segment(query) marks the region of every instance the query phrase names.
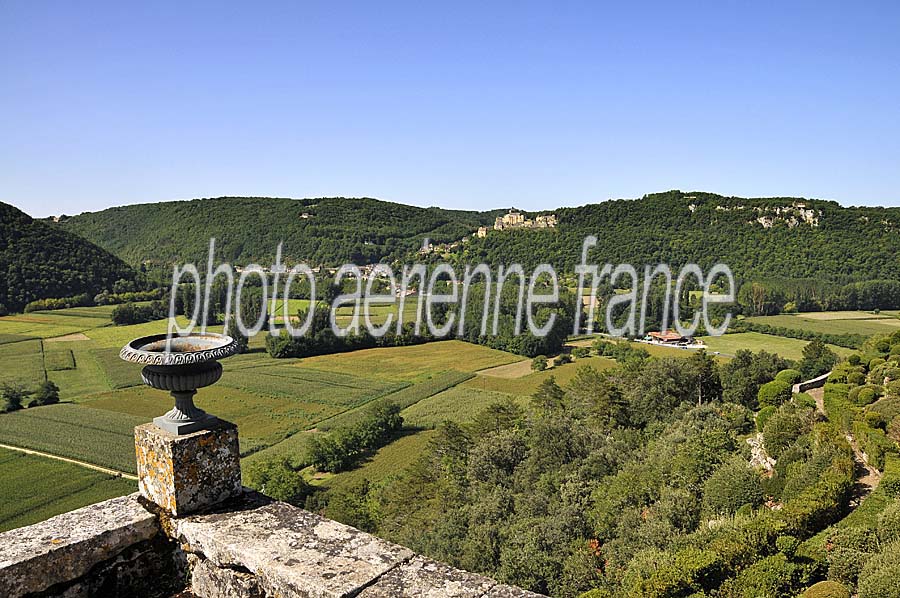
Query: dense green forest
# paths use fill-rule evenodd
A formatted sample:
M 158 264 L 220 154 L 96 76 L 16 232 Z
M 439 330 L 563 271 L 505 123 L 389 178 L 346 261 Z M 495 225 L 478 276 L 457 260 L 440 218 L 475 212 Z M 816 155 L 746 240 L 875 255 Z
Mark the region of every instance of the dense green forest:
M 62 219 L 58 226 L 87 238 L 135 266 L 142 263 L 206 262 L 210 237 L 217 238 L 217 259 L 240 265 L 256 262 L 267 266 L 273 262 L 278 244 L 284 242 L 284 261 L 292 263 L 305 262 L 311 265 L 339 265 L 350 261 L 360 264 L 396 259 L 420 248 L 426 238 L 435 243 L 450 243 L 470 234 L 479 226 L 491 223 L 499 211 L 483 213 L 416 207 L 364 198 L 337 198 L 303 199 L 225 197 L 221 198 L 124 206 Z
M 580 258 L 582 239 L 593 234 L 599 239 L 589 258 L 596 263 L 669 264 L 676 268 L 693 261 L 706 269 L 718 261 L 729 264 L 740 281 L 764 281 L 782 295 L 797 295 L 800 302 L 809 296 L 821 297 L 850 282 L 900 279 L 900 208 L 843 207 L 835 202 L 797 198 L 737 198 L 699 192 L 672 191 L 647 195 L 640 199 L 607 201 L 580 207 L 555 209 L 559 222 L 557 228 L 490 231 L 485 238 L 470 237 L 478 226 L 489 225 L 502 210 L 473 212 L 414 207 L 371 199 L 329 198 L 296 200 L 279 198 L 221 198 L 127 206 L 62 218 L 58 226 L 87 238 L 133 265 L 205 260 L 210 236 L 217 238 L 218 258 L 237 264 L 272 262 L 278 242 L 284 242 L 284 261 L 328 266 L 351 261 L 359 264 L 409 259 L 427 237 L 436 244 L 467 240 L 453 250 L 453 259 L 460 263 L 521 263 L 528 269 L 543 261 L 570 273 Z
M 621 352 L 619 368 L 601 371 L 585 366 L 564 387 L 547 378 L 526 406 L 509 399 L 493 403 L 467 424 L 442 423 L 417 461 L 403 472 L 375 485 L 364 481 L 308 497 L 306 505 L 457 566 L 553 596 L 590 598 L 635 597 L 675 598 L 712 596 L 740 598 L 846 597 L 858 591 L 861 598 L 895 596 L 894 582 L 900 570 L 900 484 L 896 441 L 900 432 L 900 335 L 870 341 L 860 353 L 834 367 L 836 357 L 819 342 L 811 343 L 796 365 L 770 353 L 741 351 L 729 363 L 719 364 L 701 352 L 689 358 L 651 358 L 644 352 Z M 861 504 L 854 462 L 862 453 L 883 475 L 882 485 Z M 811 395 L 791 392 L 791 383 L 833 368 L 820 410 Z M 752 445 L 756 443 L 772 461 L 760 460 Z
M 77 300 L 76 296 L 83 295 L 92 298 L 103 291 L 113 291 L 116 285 L 130 287 L 136 279 L 136 272 L 123 261 L 77 235 L 33 219 L 13 206 L 0 203 L 0 311 L 20 311 L 30 302 L 41 299 L 71 297 Z
M 706 270 L 716 262 L 727 263 L 740 279 L 809 278 L 844 283 L 860 280 L 887 279 L 900 280 L 900 262 L 896 259 L 900 246 L 900 208 L 845 208 L 834 202 L 793 198 L 744 199 L 697 192 L 673 191 L 648 195 L 638 200 L 618 200 L 555 210 L 560 225 L 554 229 L 494 232 L 470 242 L 461 253 L 464 262 L 520 262 L 528 267 L 544 261 L 570 271 L 580 259 L 582 238 L 594 234 L 599 241 L 589 256 L 594 263 L 669 264 L 676 268 L 687 263 L 697 263 Z

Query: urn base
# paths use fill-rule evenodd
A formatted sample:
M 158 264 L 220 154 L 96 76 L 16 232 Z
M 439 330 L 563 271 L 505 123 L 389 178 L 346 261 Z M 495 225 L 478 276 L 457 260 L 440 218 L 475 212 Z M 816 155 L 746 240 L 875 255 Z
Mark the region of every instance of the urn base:
M 198 431 L 213 429 L 217 424 L 219 420 L 215 415 L 205 414 L 202 418 L 193 420 L 178 420 L 170 419 L 167 414 L 153 419 L 153 424 L 165 431 L 175 435 L 183 435 Z

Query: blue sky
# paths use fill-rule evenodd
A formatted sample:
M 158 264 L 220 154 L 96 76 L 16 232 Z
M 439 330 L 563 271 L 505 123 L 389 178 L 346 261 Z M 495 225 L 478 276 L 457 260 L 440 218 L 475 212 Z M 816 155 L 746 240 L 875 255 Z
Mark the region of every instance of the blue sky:
M 226 195 L 291 196 L 367 196 L 405 203 L 471 209 L 510 206 L 533 209 L 588 203 L 676 188 L 746 196 L 793 195 L 835 199 L 846 205 L 900 205 L 900 6 L 895 2 L 848 2 L 482 3 L 203 3 L 45 2 L 4 0 L 0 8 L 0 198 L 35 216 L 98 210 L 112 205 Z

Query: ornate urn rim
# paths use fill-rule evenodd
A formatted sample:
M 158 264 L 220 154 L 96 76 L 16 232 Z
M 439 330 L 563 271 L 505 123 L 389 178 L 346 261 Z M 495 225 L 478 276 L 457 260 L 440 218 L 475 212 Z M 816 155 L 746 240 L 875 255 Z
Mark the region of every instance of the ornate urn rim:
M 142 337 L 131 341 L 122 348 L 119 355 L 125 361 L 146 365 L 168 366 L 193 365 L 211 362 L 236 354 L 238 350 L 237 344 L 231 336 L 214 333 L 192 333 L 184 336 L 177 335 L 171 336 L 171 351 L 166 351 L 168 334 L 159 334 Z

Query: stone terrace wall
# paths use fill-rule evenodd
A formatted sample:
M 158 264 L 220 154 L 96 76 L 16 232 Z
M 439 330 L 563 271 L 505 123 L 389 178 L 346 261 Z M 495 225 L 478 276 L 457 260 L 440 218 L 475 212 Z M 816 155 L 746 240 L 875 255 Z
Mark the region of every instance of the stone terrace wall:
M 173 519 L 152 513 L 136 495 L 114 499 L 61 515 L 35 525 L 0 534 L 0 596 L 78 597 L 83 596 L 169 596 L 183 587 L 188 578 L 190 593 L 200 598 L 237 597 L 341 597 L 380 598 L 395 597 L 526 598 L 538 595 L 418 556 L 410 550 L 317 515 L 250 491 L 208 513 Z
M 22 596 L 64 596 L 68 598 L 95 596 L 149 596 L 172 592 L 182 586 L 185 573 L 183 563 L 179 563 L 175 544 L 162 534 L 157 517 L 142 506 L 137 493 L 95 504 L 57 516 L 46 521 L 0 534 L 0 596 L 11 598 Z
M 805 392 L 809 390 L 824 387 L 831 372 L 829 371 L 821 376 L 795 384 L 792 390 L 795 393 Z

